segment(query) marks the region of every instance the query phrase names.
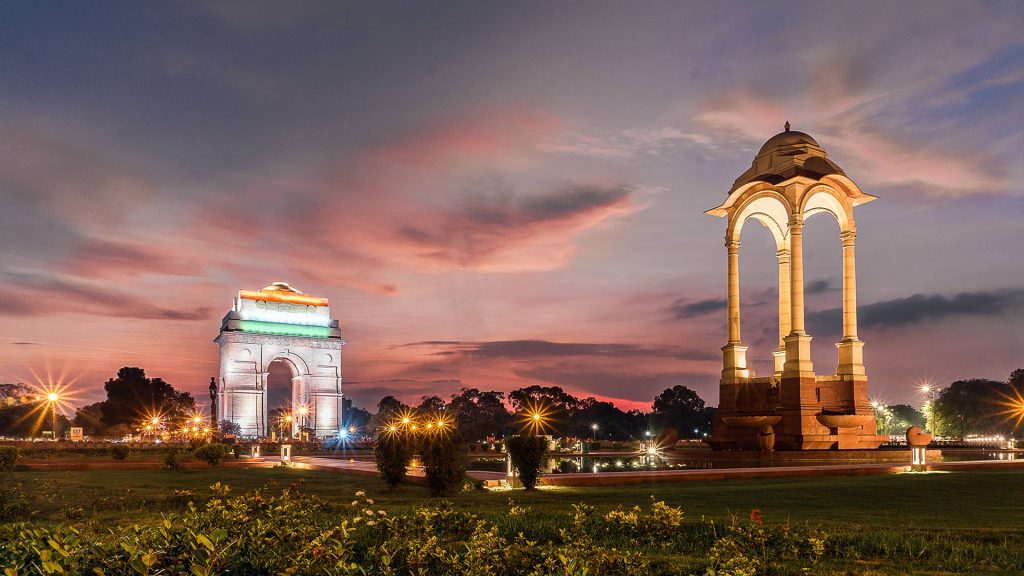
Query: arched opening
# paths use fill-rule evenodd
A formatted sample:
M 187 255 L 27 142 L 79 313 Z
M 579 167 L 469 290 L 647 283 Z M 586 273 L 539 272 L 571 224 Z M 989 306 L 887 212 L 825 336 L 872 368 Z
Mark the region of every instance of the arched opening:
M 803 244 L 805 320 L 806 330 L 811 337 L 811 356 L 819 374 L 833 374 L 837 372 L 838 358 L 835 344 L 842 338 L 843 322 L 843 246 L 839 236 L 841 231 L 839 220 L 830 208 L 816 208 L 805 211 Z
M 298 402 L 300 397 L 299 382 L 299 375 L 293 363 L 281 357 L 272 361 L 268 367 L 266 404 L 267 408 L 267 435 L 291 437 L 302 423 L 295 419 L 301 417 L 297 414 Z
M 778 265 L 775 235 L 759 221 L 750 218 L 741 231 L 741 245 L 739 255 L 740 287 L 740 313 L 742 321 L 742 342 L 749 347 L 746 354 L 747 366 L 755 377 L 771 376 L 775 367 L 772 353 L 778 345 Z

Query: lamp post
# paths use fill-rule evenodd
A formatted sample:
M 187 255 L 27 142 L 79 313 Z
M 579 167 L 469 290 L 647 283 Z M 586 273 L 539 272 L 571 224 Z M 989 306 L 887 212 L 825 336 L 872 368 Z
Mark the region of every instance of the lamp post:
M 57 440 L 57 421 L 56 408 L 60 398 L 57 392 L 52 391 L 46 394 L 46 400 L 49 406 L 51 417 L 51 429 L 54 441 Z
M 307 427 L 307 422 L 306 417 L 308 410 L 306 406 L 300 406 L 298 411 L 301 418 L 301 423 L 300 434 L 305 435 L 305 430 Z
M 592 431 L 592 441 L 596 441 L 596 435 L 599 428 L 598 424 L 595 423 L 591 425 Z

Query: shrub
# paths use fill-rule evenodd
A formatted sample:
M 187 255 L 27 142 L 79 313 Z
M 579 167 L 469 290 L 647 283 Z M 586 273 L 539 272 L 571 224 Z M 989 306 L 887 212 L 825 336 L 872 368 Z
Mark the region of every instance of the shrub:
M 16 461 L 18 456 L 18 452 L 17 448 L 10 446 L 0 446 L 0 472 L 9 472 L 14 470 Z
M 241 445 L 236 443 L 232 446 L 231 450 L 235 459 L 239 459 L 241 457 L 242 451 L 242 447 Z
M 526 490 L 534 490 L 540 476 L 540 468 L 547 445 L 547 441 L 541 437 L 529 435 L 511 437 L 505 440 L 505 445 L 513 466 L 517 470 L 519 479 Z
M 201 446 L 192 453 L 195 457 L 211 466 L 217 466 L 226 452 L 226 447 L 222 444 L 216 443 L 212 443 Z
M 412 446 L 410 436 L 404 431 L 387 432 L 383 430 L 379 435 L 374 447 L 374 452 L 378 471 L 381 478 L 385 480 L 392 490 L 403 481 L 410 460 L 412 456 Z
M 114 444 L 110 449 L 111 456 L 116 460 L 121 461 L 125 460 L 129 454 L 129 447 L 124 444 Z
M 435 430 L 420 436 L 418 444 L 425 471 L 427 483 L 433 496 L 440 495 L 450 492 L 453 488 L 460 486 L 465 470 L 465 448 L 460 432 L 450 429 Z
M 165 454 L 164 461 L 166 466 L 171 470 L 176 470 L 180 469 L 181 465 L 177 459 L 178 451 L 176 448 L 172 448 Z
M 599 442 L 595 441 L 590 443 L 590 450 L 593 451 L 597 451 L 601 450 L 602 446 L 603 445 Z

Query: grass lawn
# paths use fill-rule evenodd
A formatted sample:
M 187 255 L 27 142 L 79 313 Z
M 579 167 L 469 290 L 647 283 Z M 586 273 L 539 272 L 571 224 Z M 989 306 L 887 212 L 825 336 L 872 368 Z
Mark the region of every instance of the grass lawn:
M 511 535 L 525 531 L 530 538 L 557 540 L 559 529 L 571 524 L 572 504 L 585 503 L 595 507 L 600 516 L 618 507 L 649 506 L 652 498 L 682 509 L 694 527 L 711 518 L 723 526 L 735 516 L 746 521 L 754 507 L 760 509 L 766 524 L 821 529 L 856 552 L 817 567 L 815 574 L 914 574 L 959 573 L 1012 574 L 1024 567 L 1024 552 L 1018 544 L 1024 535 L 1024 470 L 941 473 L 669 483 L 615 487 L 547 487 L 530 494 L 523 491 L 463 492 L 446 498 L 456 510 L 478 514 Z M 116 525 L 154 521 L 163 513 L 185 510 L 189 501 L 203 502 L 212 496 L 209 486 L 217 482 L 231 486 L 232 495 L 258 489 L 274 494 L 290 486 L 346 507 L 359 489 L 392 514 L 439 503 L 421 486 L 403 486 L 391 494 L 379 479 L 330 472 L 283 469 L 214 468 L 201 470 L 155 471 L 18 472 L 8 475 L 4 488 L 27 505 L 14 517 L 5 517 L 2 522 L 23 521 L 44 524 L 65 522 L 105 529 Z M 701 571 L 707 548 L 648 549 L 648 558 L 671 573 L 687 574 Z M 530 511 L 526 516 L 512 517 L 509 499 Z M 626 548 L 630 542 L 612 536 L 605 544 Z M 995 557 L 994 565 L 978 566 Z
M 731 514 L 747 515 L 754 508 L 760 508 L 767 521 L 820 524 L 832 526 L 884 528 L 897 526 L 931 530 L 1004 531 L 1024 532 L 1024 471 L 977 471 L 967 472 L 780 479 L 666 483 L 612 487 L 547 487 L 533 493 L 518 491 L 460 493 L 448 498 L 456 508 L 487 516 L 500 516 L 508 509 L 508 498 L 551 514 L 569 513 L 572 503 L 587 502 L 602 512 L 620 506 L 645 505 L 651 497 L 682 508 L 690 518 L 703 516 L 726 520 Z M 209 486 L 217 482 L 230 485 L 234 492 L 262 489 L 277 491 L 294 484 L 300 491 L 340 503 L 349 502 L 354 491 L 365 490 L 382 505 L 407 509 L 432 501 L 424 487 L 403 486 L 391 494 L 380 480 L 331 472 L 279 469 L 216 468 L 207 470 L 141 471 L 16 472 L 10 479 L 22 486 L 29 501 L 33 521 L 62 521 L 68 508 L 84 508 L 82 519 L 116 520 L 121 515 L 128 521 L 180 506 L 189 497 L 180 491 L 192 491 L 202 500 Z

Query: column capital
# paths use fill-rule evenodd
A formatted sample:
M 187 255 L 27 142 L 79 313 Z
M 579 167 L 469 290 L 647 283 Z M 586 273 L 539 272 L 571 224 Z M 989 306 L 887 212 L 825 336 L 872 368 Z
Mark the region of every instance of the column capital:
M 801 233 L 804 225 L 804 219 L 802 214 L 794 214 L 790 216 L 789 227 L 791 233 Z
M 848 230 L 840 233 L 839 237 L 843 242 L 844 245 L 853 245 L 854 241 L 857 236 L 856 230 Z
M 725 246 L 730 253 L 734 252 L 738 252 L 741 242 L 738 240 L 726 239 L 724 243 Z
M 788 248 L 777 249 L 776 255 L 780 263 L 788 262 L 790 258 L 791 254 L 791 250 Z

